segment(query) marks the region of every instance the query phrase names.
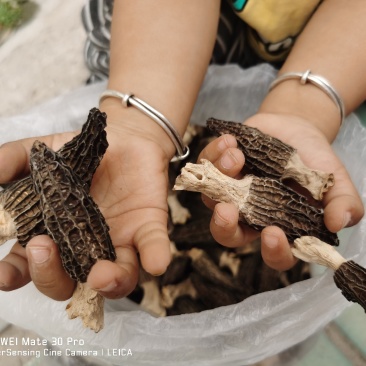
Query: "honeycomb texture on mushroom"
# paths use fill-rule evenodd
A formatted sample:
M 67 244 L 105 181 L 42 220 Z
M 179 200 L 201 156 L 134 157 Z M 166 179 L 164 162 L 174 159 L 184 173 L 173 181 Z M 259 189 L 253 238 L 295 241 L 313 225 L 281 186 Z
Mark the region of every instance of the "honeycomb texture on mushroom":
M 251 127 L 241 123 L 219 120 L 211 117 L 207 122 L 207 126 L 215 135 L 230 134 L 234 136 L 238 143 L 238 148 L 243 151 L 245 158 L 245 168 L 250 170 L 253 174 L 262 177 L 270 178 L 282 181 L 289 179 L 296 181 L 299 185 L 307 189 L 314 199 L 321 200 L 323 196 L 334 184 L 334 174 L 312 169 L 311 169 L 304 164 L 296 150 L 291 146 L 276 138 L 263 133 L 259 129 Z
M 314 236 L 325 242 L 335 246 L 339 246 L 339 240 L 336 234 L 329 231 L 325 226 L 323 210 L 310 205 L 306 197 L 300 194 L 276 180 L 268 178 L 260 178 L 253 175 L 246 204 L 247 210 L 240 213 L 241 219 L 255 229 L 262 231 L 267 226 L 275 225 L 281 228 L 285 233 L 290 243 L 294 242 L 295 239 L 305 235 L 310 236 Z
M 108 146 L 105 129 L 106 125 L 106 114 L 101 112 L 97 108 L 93 108 L 89 113 L 88 118 L 80 133 L 62 147 L 58 152 L 64 159 L 65 163 L 69 165 L 73 171 L 79 178 L 87 191 L 89 190 L 93 176 Z M 34 236 L 47 233 L 43 220 L 38 195 L 34 189 L 31 177 L 28 176 L 20 180 L 9 185 L 4 191 L 0 192 L 0 202 L 3 206 L 3 210 L 7 212 L 14 221 L 16 230 L 13 234 L 22 246 L 26 246 L 29 240 Z M 0 243 L 10 238 L 0 239 Z
M 207 127 L 213 132 L 218 135 L 226 134 L 231 134 L 236 138 L 239 143 L 239 148 L 243 150 L 246 159 L 245 162 L 246 167 L 250 169 L 252 173 L 258 176 L 276 179 L 281 179 L 289 159 L 296 151 L 294 148 L 271 136 L 265 135 L 257 129 L 243 124 L 229 121 L 224 121 L 212 118 L 207 121 Z
M 340 245 L 337 235 L 331 232 L 326 228 L 322 210 L 310 205 L 305 197 L 276 180 L 248 175 L 241 179 L 235 179 L 227 176 L 219 171 L 210 161 L 202 159 L 200 164 L 187 163 L 176 180 L 175 190 L 186 190 L 203 193 L 214 201 L 232 203 L 238 208 L 240 221 L 259 231 L 263 230 L 267 226 L 276 225 L 284 231 L 290 243 L 301 236 L 308 235 L 315 236 L 331 245 Z
M 98 207 L 86 190 L 84 182 L 78 177 L 74 173 L 61 156 L 37 140 L 32 147 L 30 160 L 31 164 L 31 174 L 36 192 L 39 196 L 44 225 L 48 233 L 58 245 L 63 265 L 70 277 L 79 282 L 85 282 L 92 266 L 99 260 L 105 259 L 110 260 L 116 260 L 115 252 L 109 234 L 109 228 Z

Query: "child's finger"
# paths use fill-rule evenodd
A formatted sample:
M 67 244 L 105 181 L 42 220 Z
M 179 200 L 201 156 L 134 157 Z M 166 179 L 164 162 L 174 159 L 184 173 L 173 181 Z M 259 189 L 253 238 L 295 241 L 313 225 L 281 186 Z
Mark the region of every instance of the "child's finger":
M 35 140 L 38 140 L 43 142 L 54 150 L 57 151 L 65 142 L 70 140 L 74 137 L 76 133 L 70 132 L 71 133 L 57 134 L 35 138 L 28 138 L 3 144 L 0 148 L 0 183 L 6 183 L 13 180 L 18 179 L 28 174 L 29 174 L 29 157 L 31 148 Z
M 250 243 L 259 236 L 258 232 L 247 227 L 243 227 L 238 224 L 238 211 L 235 206 L 227 203 L 219 203 L 215 206 L 210 225 L 211 232 L 215 240 L 222 245 L 233 248 L 243 246 Z
M 233 136 L 229 135 L 223 135 L 213 141 L 204 148 L 198 158 L 198 162 L 202 159 L 206 159 L 212 162 L 216 168 L 228 176 L 233 177 L 237 176 L 243 168 L 245 160 L 243 153 L 237 148 L 237 141 Z M 208 208 L 213 209 L 216 203 L 207 197 L 202 196 L 202 199 L 204 203 Z
M 147 272 L 153 275 L 160 275 L 165 272 L 171 260 L 170 243 L 167 231 L 167 226 L 166 221 L 160 221 L 158 216 L 141 226 L 137 231 L 134 238 L 140 257 L 142 266 Z
M 19 288 L 27 284 L 31 280 L 29 272 L 27 258 L 25 249 L 16 243 L 12 248 L 8 254 L 0 262 L 0 290 L 5 291 L 11 291 Z
M 333 232 L 337 232 L 345 227 L 351 226 L 357 224 L 364 215 L 364 208 L 359 195 L 348 174 L 343 167 L 335 172 L 335 180 L 336 184 L 326 193 L 324 200 L 325 205 L 324 212 L 324 220 L 328 229 Z
M 216 139 L 206 146 L 201 152 L 198 158 L 199 163 L 201 159 L 205 159 L 211 161 L 215 166 L 218 169 L 223 173 L 229 176 L 233 177 L 237 175 L 243 167 L 244 163 L 244 156 L 242 152 L 237 148 L 237 141 L 233 136 L 225 134 Z
M 38 290 L 50 298 L 61 301 L 70 298 L 74 290 L 75 284 L 74 282 L 65 271 L 62 265 L 58 249 L 56 245 L 48 235 L 41 235 L 31 239 L 27 245 L 26 250 L 28 259 L 30 276 Z
M 261 234 L 261 250 L 263 259 L 266 264 L 272 268 L 281 271 L 287 270 L 291 268 L 298 261 L 292 254 L 290 246 L 284 233 L 280 228 L 273 226 L 269 226 L 264 229 Z
M 92 288 L 96 290 L 102 295 L 108 298 L 115 299 L 124 297 L 131 293 L 136 286 L 138 279 L 139 266 L 136 253 L 134 247 L 116 247 L 116 253 L 117 257 L 115 262 L 105 260 L 99 261 L 94 265 L 88 277 L 88 285 Z
M 7 143 L 0 147 L 0 182 L 5 183 L 24 176 L 29 173 L 29 153 L 31 144 L 30 139 L 25 140 Z

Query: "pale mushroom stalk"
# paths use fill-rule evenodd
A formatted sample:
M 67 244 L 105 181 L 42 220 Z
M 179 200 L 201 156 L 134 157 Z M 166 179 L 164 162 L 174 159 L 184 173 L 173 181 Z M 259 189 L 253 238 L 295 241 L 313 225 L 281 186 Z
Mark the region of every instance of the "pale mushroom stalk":
M 158 278 L 144 271 L 142 267 L 140 267 L 139 276 L 139 285 L 142 289 L 144 294 L 140 305 L 144 310 L 148 311 L 151 315 L 156 316 L 166 316 L 166 310 L 161 304 L 159 283 L 158 282 Z
M 248 175 L 239 180 L 226 176 L 213 166 L 211 162 L 203 159 L 200 164 L 189 163 L 181 170 L 181 174 L 177 177 L 174 189 L 201 192 L 215 201 L 232 203 L 238 208 L 240 221 L 257 230 L 261 230 L 268 226 L 273 225 L 280 227 L 285 233 L 289 241 L 293 242 L 296 238 L 307 235 L 315 236 L 332 245 L 338 245 L 339 243 L 337 235 L 329 231 L 324 224 L 323 211 L 310 205 L 305 197 L 275 180 L 267 178 L 260 178 L 252 175 Z
M 333 276 L 336 286 L 341 290 L 344 297 L 349 301 L 355 302 L 361 305 L 366 312 L 366 269 L 351 260 L 347 260 L 344 258 L 331 246 L 314 237 L 306 236 L 295 240 L 292 252 L 294 256 L 304 261 L 317 264 L 328 267 L 335 271 Z
M 181 296 L 187 295 L 194 299 L 198 298 L 198 294 L 190 279 L 189 278 L 175 285 L 167 285 L 162 287 L 161 294 L 161 305 L 166 308 L 170 308 L 173 306 L 176 299 Z

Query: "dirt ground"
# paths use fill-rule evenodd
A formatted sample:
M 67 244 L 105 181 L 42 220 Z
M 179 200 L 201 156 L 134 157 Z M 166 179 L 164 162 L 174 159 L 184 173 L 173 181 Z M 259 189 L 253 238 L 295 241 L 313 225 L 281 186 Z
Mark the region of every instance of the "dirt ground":
M 31 107 L 66 92 L 74 89 L 83 84 L 88 77 L 88 73 L 83 60 L 83 51 L 85 36 L 81 20 L 81 9 L 86 0 L 75 0 L 66 2 L 61 0 L 32 0 L 27 10 L 31 13 L 29 20 L 10 35 L 0 47 L 0 116 L 5 117 L 19 114 L 26 111 Z

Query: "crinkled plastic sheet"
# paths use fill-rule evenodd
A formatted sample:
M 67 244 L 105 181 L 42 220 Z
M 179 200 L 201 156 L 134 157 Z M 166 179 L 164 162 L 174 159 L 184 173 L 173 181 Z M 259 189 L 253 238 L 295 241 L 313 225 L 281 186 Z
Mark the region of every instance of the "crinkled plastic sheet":
M 56 302 L 40 294 L 32 284 L 12 292 L 0 292 L 1 317 L 19 326 L 30 329 L 50 340 L 55 337 L 82 339 L 86 344 L 66 347 L 77 350 L 98 350 L 98 358 L 119 365 L 156 365 L 173 364 L 177 366 L 194 365 L 245 365 L 257 362 L 282 351 L 308 338 L 340 314 L 349 305 L 334 284 L 331 269 L 311 279 L 282 289 L 253 296 L 238 304 L 219 308 L 201 313 L 162 318 L 156 318 L 138 309 L 136 305 L 126 299 L 106 302 L 105 328 L 98 334 L 83 328 L 79 319 L 68 320 L 65 310 L 66 302 Z M 274 69 L 264 66 L 244 71 L 235 66 L 213 67 L 209 69 L 191 120 L 201 124 L 210 116 L 239 121 L 254 113 L 275 74 Z M 106 88 L 104 83 L 85 87 L 68 95 L 60 97 L 30 111 L 24 115 L 0 120 L 2 142 L 25 137 L 79 128 L 85 120 L 89 108 L 97 105 L 98 95 Z M 346 166 L 363 199 L 366 200 L 365 176 L 366 146 L 366 131 L 355 116 L 349 116 L 333 146 L 335 150 Z M 341 250 L 346 258 L 352 258 L 362 265 L 366 265 L 365 219 L 343 236 Z M 129 357 L 108 356 L 103 350 L 112 349 L 131 349 L 133 355 Z M 7 253 L 12 243 L 8 242 L 0 250 L 1 258 Z

